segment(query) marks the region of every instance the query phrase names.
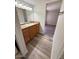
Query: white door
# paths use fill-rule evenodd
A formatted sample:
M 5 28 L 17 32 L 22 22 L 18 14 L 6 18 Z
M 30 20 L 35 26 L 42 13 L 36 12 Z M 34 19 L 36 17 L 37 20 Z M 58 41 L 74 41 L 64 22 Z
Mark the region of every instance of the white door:
M 52 49 L 51 58 L 52 59 L 61 59 L 61 55 L 63 58 L 64 59 L 63 55 L 64 56 L 63 52 L 64 54 L 64 13 L 60 14 L 62 15 L 59 15 L 57 24 L 55 32 L 53 39 Z M 64 11 L 64 3 L 62 2 L 61 8 L 60 12 Z

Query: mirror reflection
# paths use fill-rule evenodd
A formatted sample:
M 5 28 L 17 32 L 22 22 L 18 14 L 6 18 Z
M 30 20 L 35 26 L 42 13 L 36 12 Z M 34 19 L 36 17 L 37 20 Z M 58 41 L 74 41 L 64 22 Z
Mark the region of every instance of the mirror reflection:
M 16 2 L 16 9 L 19 21 L 21 25 L 32 22 L 33 20 L 33 5 L 32 7 L 20 4 L 17 4 Z

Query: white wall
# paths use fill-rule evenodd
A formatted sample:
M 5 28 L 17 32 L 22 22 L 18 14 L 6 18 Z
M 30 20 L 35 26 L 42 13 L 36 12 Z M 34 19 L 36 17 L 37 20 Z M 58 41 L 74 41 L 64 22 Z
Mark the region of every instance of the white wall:
M 55 33 L 53 38 L 52 51 L 51 55 L 51 59 L 60 59 L 60 58 L 64 52 L 64 14 L 60 15 L 59 16 L 56 28 Z M 61 9 L 62 10 L 64 10 L 63 5 L 65 4 L 62 4 Z
M 26 55 L 27 51 L 26 47 L 23 36 L 20 25 L 18 17 L 16 10 L 15 11 L 15 31 L 16 37 L 16 41 L 22 54 L 24 57 Z
M 41 28 L 40 31 L 42 34 L 44 32 L 45 20 L 46 8 L 46 3 L 45 5 L 44 1 L 40 1 L 40 0 L 39 1 L 35 3 L 34 10 L 34 21 L 39 21 L 41 26 L 39 27 Z
M 56 25 L 58 17 L 58 11 L 60 10 L 55 10 L 51 11 L 47 11 L 47 17 L 46 18 L 47 24 L 52 25 Z

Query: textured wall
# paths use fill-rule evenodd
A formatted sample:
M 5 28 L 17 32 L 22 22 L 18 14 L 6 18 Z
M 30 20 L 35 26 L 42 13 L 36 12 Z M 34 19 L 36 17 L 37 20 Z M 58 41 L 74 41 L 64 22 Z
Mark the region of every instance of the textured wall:
M 47 19 L 46 17 L 47 24 L 52 25 L 56 25 L 58 17 L 58 14 L 59 10 L 55 10 L 51 11 L 47 11 Z

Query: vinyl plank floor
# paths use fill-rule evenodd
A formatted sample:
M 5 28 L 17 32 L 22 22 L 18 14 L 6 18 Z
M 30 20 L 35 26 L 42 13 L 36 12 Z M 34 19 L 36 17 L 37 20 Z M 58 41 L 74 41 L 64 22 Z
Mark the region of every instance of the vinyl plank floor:
M 30 55 L 28 57 L 31 58 L 32 56 L 31 56 L 33 54 L 33 55 L 36 55 L 34 57 L 37 57 L 38 56 L 40 59 L 44 59 L 44 58 L 46 59 L 47 58 L 47 59 L 50 59 L 50 56 L 51 56 L 52 42 L 47 39 L 51 39 L 46 37 L 46 36 L 43 35 L 39 35 L 33 39 L 30 43 L 28 43 L 27 47 L 29 51 L 29 54 L 28 55 Z M 34 54 L 34 53 L 36 53 Z M 45 58 L 45 57 L 47 57 Z
M 42 35 L 38 34 L 37 36 L 28 43 L 26 47 L 27 47 L 28 51 L 28 52 L 25 57 L 18 57 L 15 59 L 50 59 L 51 55 L 52 43 L 52 41 L 48 40 L 51 38 L 46 35 Z

